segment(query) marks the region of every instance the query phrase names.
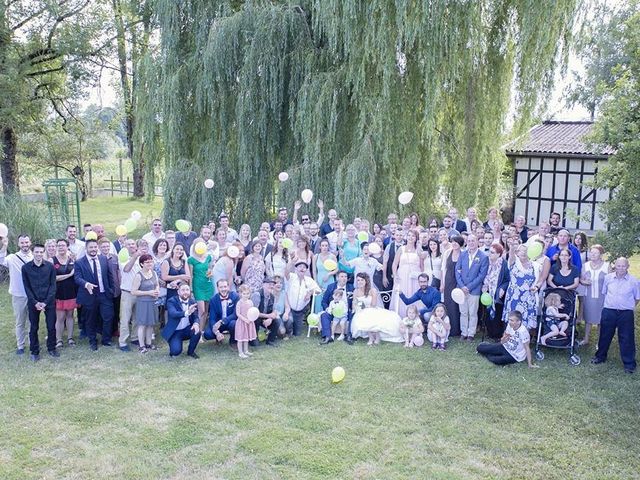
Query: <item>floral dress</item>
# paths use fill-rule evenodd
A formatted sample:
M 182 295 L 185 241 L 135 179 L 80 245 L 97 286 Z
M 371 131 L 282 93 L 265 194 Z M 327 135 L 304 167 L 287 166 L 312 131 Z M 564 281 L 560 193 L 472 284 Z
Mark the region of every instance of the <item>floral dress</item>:
M 248 266 L 245 272 L 244 282 L 250 287 L 252 292 L 260 291 L 262 288 L 263 282 L 265 275 L 265 263 L 261 256 L 261 255 L 253 255 L 248 256 L 245 261 L 248 261 Z
M 505 297 L 503 316 L 503 321 L 508 324 L 508 315 L 511 311 L 516 310 L 522 313 L 524 325 L 529 329 L 536 328 L 537 324 L 538 297 L 537 293 L 530 290 L 532 286 L 536 284 L 539 274 L 539 268 L 537 264 L 530 262 L 524 267 L 518 258 L 514 263 L 510 268 L 510 280 Z

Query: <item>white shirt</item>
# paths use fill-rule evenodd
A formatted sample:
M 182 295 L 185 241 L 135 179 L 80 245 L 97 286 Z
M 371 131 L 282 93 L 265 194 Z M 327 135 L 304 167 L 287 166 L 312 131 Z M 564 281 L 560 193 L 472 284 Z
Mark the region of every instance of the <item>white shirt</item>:
M 0 257 L 0 263 L 8 268 L 10 277 L 9 290 L 9 294 L 16 297 L 26 297 L 21 271 L 23 265 L 33 260 L 33 256 L 31 251 L 25 254 L 19 252 Z
M 153 231 L 150 231 L 141 238 L 146 241 L 148 245 L 150 252 L 154 245 L 157 240 L 165 238 L 165 233 L 160 231 L 160 235 L 156 236 Z
M 80 240 L 76 239 L 73 243 L 69 242 L 69 250 L 73 253 L 75 257 L 75 262 L 84 256 L 85 256 L 85 242 L 84 242 Z
M 348 262 L 350 266 L 354 267 L 354 277 L 359 273 L 367 273 L 372 281 L 374 274 L 377 270 L 382 270 L 382 265 L 375 259 L 371 257 L 363 258 L 365 257 L 360 256 Z
M 121 286 L 120 284 L 121 290 L 129 292 L 131 291 L 133 279 L 136 274 L 141 271 L 141 267 L 139 265 L 138 261 L 136 260 L 133 265 L 130 271 L 128 272 L 125 271 L 124 268 L 126 264 L 120 264 L 121 278 Z
M 176 330 L 181 330 L 188 327 L 190 324 L 189 320 L 189 316 L 187 313 L 189 307 L 188 302 L 188 298 L 184 303 L 181 298 L 180 301 L 183 309 L 184 315 L 176 328 Z
M 526 359 L 526 351 L 523 344 L 527 343 L 528 344 L 530 340 L 530 336 L 528 330 L 523 323 L 516 331 L 508 324 L 505 330 L 505 333 L 511 335 L 510 339 L 505 343 L 503 345 L 505 349 L 509 352 L 516 361 L 520 362 Z
M 289 280 L 287 286 L 287 297 L 289 301 L 289 304 L 292 310 L 299 311 L 303 310 L 310 303 L 310 298 L 305 300 L 305 296 L 309 293 L 315 291 L 320 292 L 321 290 L 317 283 L 311 277 L 305 276 L 301 280 L 297 273 L 289 273 Z

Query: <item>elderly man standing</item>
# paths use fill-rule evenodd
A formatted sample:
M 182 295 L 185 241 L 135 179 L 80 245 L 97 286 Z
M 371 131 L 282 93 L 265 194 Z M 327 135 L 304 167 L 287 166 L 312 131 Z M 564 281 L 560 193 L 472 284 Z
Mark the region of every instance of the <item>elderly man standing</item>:
M 635 372 L 636 366 L 636 352 L 634 332 L 634 311 L 640 300 L 640 286 L 637 279 L 628 273 L 629 261 L 624 257 L 619 257 L 615 263 L 615 272 L 606 275 L 603 286 L 604 304 L 601 317 L 600 335 L 596 354 L 590 363 L 595 364 L 604 363 L 607 359 L 607 354 L 617 327 L 620 353 L 625 372 L 631 374 Z
M 465 301 L 460 306 L 460 318 L 462 339 L 472 341 L 476 332 L 478 320 L 478 313 L 479 301 L 482 290 L 482 286 L 487 273 L 489 264 L 487 256 L 478 249 L 478 240 L 475 234 L 469 234 L 467 238 L 467 250 L 461 253 L 458 261 L 456 265 L 456 275 L 457 287 L 463 290 L 465 297 Z

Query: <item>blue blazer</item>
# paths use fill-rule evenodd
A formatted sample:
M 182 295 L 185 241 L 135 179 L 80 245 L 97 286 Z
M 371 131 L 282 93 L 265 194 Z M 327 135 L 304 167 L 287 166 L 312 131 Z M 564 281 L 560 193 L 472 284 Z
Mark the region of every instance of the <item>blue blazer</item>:
M 336 281 L 328 286 L 323 295 L 321 303 L 323 310 L 326 310 L 333 298 L 333 294 L 338 287 Z M 354 289 L 353 285 L 347 284 L 345 290 L 346 294 L 352 293 Z M 352 305 L 352 296 L 347 296 L 348 306 L 348 310 L 351 311 Z
M 161 333 L 162 337 L 168 342 L 169 340 L 176 330 L 180 322 L 184 316 L 184 312 L 179 295 L 175 295 L 167 301 L 166 306 L 168 317 L 167 323 Z M 189 316 L 189 322 L 190 326 L 198 322 L 198 313 L 197 309 Z M 188 301 L 189 305 L 196 304 L 196 301 L 190 297 Z
M 467 287 L 471 295 L 481 295 L 483 282 L 488 270 L 489 263 L 488 256 L 478 249 L 474 259 L 473 264 L 469 268 L 469 252 L 465 251 L 461 253 L 456 266 L 456 279 L 458 288 Z
M 236 308 L 237 303 L 240 299 L 238 293 L 231 291 L 228 296 L 229 302 L 227 306 L 227 317 L 223 318 L 222 315 L 222 306 L 219 292 L 211 298 L 209 308 L 209 318 L 210 326 L 222 319 L 222 325 L 227 326 L 232 322 L 237 321 Z
M 94 288 L 93 294 L 90 294 L 84 285 L 88 282 L 98 286 L 98 280 L 94 273 L 88 257 L 86 255 L 75 262 L 74 269 L 74 279 L 78 289 L 76 301 L 79 305 L 92 305 L 95 301 L 98 291 L 98 287 Z M 103 287 L 104 285 L 105 293 L 108 297 L 113 297 L 114 287 L 114 283 L 113 276 L 106 257 L 97 254 L 96 258 L 100 265 Z

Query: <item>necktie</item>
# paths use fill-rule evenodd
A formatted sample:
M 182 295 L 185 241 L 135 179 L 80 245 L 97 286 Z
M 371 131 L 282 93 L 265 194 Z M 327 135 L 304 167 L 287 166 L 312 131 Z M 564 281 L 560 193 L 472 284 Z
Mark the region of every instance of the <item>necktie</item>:
M 97 281 L 98 277 L 98 274 L 96 260 L 94 257 L 92 261 L 93 265 L 93 270 L 94 276 L 96 279 Z

